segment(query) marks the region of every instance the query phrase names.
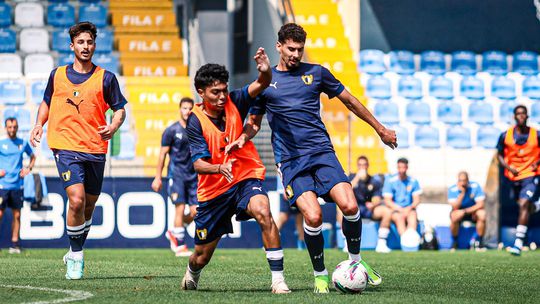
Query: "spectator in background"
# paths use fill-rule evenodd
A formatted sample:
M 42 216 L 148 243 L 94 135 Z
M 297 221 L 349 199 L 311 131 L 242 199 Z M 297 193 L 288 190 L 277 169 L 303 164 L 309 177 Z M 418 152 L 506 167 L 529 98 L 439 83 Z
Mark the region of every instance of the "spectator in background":
M 448 193 L 448 201 L 452 208 L 450 215 L 451 222 L 450 227 L 452 235 L 452 249 L 454 250 L 458 248 L 458 236 L 460 224 L 463 221 L 472 221 L 476 223 L 477 235 L 475 238 L 474 248 L 478 250 L 485 250 L 483 243 L 483 237 L 485 232 L 486 214 L 484 207 L 485 195 L 480 185 L 476 182 L 470 182 L 469 177 L 467 172 L 463 171 L 458 174 L 458 179 L 457 183 L 449 188 Z
M 392 220 L 395 224 L 398 230 L 400 237 L 407 229 L 417 230 L 417 214 L 416 209 L 420 202 L 420 197 L 422 190 L 417 180 L 414 178 L 407 175 L 408 167 L 408 160 L 405 158 L 400 158 L 397 162 L 398 173 L 386 177 L 383 188 L 383 195 L 386 206 L 392 210 Z
M 35 157 L 28 141 L 17 137 L 18 123 L 16 118 L 6 118 L 5 123 L 7 137 L 0 140 L 0 221 L 1 221 L 5 211 L 6 206 L 10 207 L 13 213 L 11 247 L 8 249 L 10 254 L 17 254 L 21 253 L 21 247 L 19 241 L 20 219 L 20 211 L 23 205 L 23 178 L 30 173 L 35 163 Z M 27 154 L 30 158 L 29 165 L 23 168 L 23 154 Z
M 302 215 L 295 206 L 291 206 L 288 202 L 286 195 L 285 195 L 281 177 L 277 174 L 277 191 L 280 196 L 280 211 L 278 219 L 276 223 L 278 230 L 282 231 L 281 230 L 291 215 L 295 215 L 295 223 L 297 239 L 297 249 L 301 250 L 305 249 L 303 223 L 303 217 Z

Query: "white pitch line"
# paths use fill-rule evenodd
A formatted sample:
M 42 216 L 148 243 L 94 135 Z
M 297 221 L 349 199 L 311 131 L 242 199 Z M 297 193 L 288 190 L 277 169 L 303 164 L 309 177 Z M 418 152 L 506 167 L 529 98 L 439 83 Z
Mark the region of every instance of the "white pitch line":
M 89 292 L 78 290 L 67 290 L 57 289 L 42 287 L 37 287 L 26 285 L 27 286 L 7 285 L 0 285 L 0 287 L 9 288 L 27 289 L 34 290 L 63 293 L 68 295 L 69 297 L 65 298 L 48 301 L 28 302 L 22 304 L 44 304 L 63 303 L 84 300 L 94 296 Z

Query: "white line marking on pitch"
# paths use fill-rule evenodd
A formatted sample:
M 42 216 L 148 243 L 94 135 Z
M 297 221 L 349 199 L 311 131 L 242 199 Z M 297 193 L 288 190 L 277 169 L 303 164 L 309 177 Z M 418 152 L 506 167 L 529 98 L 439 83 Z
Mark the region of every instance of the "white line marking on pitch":
M 69 297 L 65 298 L 48 301 L 28 302 L 23 304 L 42 304 L 63 303 L 84 300 L 94 296 L 89 292 L 77 290 L 67 290 L 57 289 L 42 287 L 27 286 L 7 285 L 0 285 L 0 287 L 9 288 L 27 289 L 34 290 L 63 293 L 69 295 Z

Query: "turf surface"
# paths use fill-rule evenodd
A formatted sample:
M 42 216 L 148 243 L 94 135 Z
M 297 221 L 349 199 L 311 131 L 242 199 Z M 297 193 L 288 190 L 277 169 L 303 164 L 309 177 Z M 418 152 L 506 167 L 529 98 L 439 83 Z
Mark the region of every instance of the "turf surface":
M 538 303 L 540 296 L 540 251 L 526 252 L 520 257 L 514 257 L 505 252 L 495 251 L 480 253 L 465 251 L 453 253 L 447 252 L 423 252 L 411 253 L 395 252 L 385 255 L 368 252 L 363 252 L 363 258 L 384 276 L 380 287 L 370 287 L 361 295 L 342 295 L 334 290 L 328 295 L 317 295 L 312 293 L 313 279 L 307 251 L 285 250 L 286 279 L 293 293 L 286 295 L 271 295 L 270 290 L 270 276 L 263 250 L 217 250 L 211 262 L 203 272 L 198 291 L 185 292 L 178 289 L 188 258 L 175 258 L 169 250 L 153 249 L 122 250 L 90 249 L 85 251 L 85 279 L 80 281 L 68 281 L 64 279 L 65 267 L 61 260 L 65 250 L 26 250 L 20 255 L 9 255 L 6 250 L 0 251 L 0 303 L 15 303 L 58 300 L 67 296 L 58 292 L 1 287 L 5 285 L 43 287 L 84 291 L 94 294 L 85 303 L 263 303 L 350 303 L 355 302 L 370 303 L 494 303 Z M 329 270 L 346 257 L 345 253 L 335 250 L 326 250 L 326 263 Z

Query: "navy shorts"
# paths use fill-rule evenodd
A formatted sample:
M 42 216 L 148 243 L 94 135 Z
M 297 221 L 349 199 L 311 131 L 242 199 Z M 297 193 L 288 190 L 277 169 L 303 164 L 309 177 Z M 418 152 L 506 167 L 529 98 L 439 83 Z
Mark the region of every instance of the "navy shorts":
M 23 190 L 19 189 L 15 190 L 8 190 L 0 189 L 0 209 L 4 210 L 7 206 L 8 207 L 12 209 L 21 209 L 23 206 L 24 199 L 23 194 Z
M 359 209 L 361 218 L 370 219 L 372 219 L 373 215 L 372 211 L 371 211 L 364 205 L 360 204 L 358 205 Z
M 75 184 L 83 184 L 87 194 L 95 195 L 99 195 L 101 192 L 104 170 L 105 166 L 105 162 L 83 160 L 75 156 L 56 152 L 54 157 L 59 174 L 62 181 L 64 189 Z
M 198 201 L 197 200 L 197 179 L 190 181 L 183 181 L 179 180 L 169 179 L 169 183 L 167 192 L 173 204 L 182 204 L 197 205 Z
M 530 177 L 517 181 L 512 182 L 512 197 L 519 199 L 526 199 L 530 202 L 536 202 L 540 196 L 538 184 L 539 182 L 540 176 L 533 176 L 535 177 Z
M 281 193 L 280 196 L 280 212 L 291 214 L 298 214 L 299 212 L 298 208 L 295 207 L 297 206 L 291 206 L 288 201 L 288 200 L 285 199 Z
M 339 183 L 344 182 L 350 183 L 334 152 L 326 152 L 317 154 L 302 156 L 277 164 L 282 175 L 283 185 L 291 206 L 295 206 L 296 201 L 299 196 L 305 192 L 310 191 L 315 192 L 317 196 L 321 197 L 326 201 L 332 201 L 327 195 L 332 188 Z
M 236 220 L 243 221 L 251 219 L 246 211 L 250 200 L 253 196 L 261 194 L 267 196 L 267 191 L 263 188 L 262 181 L 258 179 L 248 179 L 238 183 L 225 193 L 215 198 L 205 202 L 199 202 L 197 209 L 197 213 L 194 219 L 196 227 L 194 242 L 199 245 L 210 243 L 225 234 L 234 232 L 231 220 L 232 216 L 236 214 Z

